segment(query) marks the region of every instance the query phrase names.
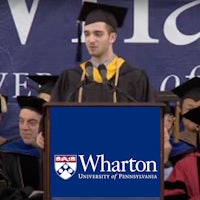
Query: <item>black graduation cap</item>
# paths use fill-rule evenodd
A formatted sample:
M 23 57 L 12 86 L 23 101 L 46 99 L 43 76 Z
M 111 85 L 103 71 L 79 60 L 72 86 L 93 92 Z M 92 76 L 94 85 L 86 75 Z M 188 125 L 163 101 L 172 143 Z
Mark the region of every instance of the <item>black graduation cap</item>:
M 28 77 L 32 80 L 39 84 L 41 86 L 38 89 L 38 93 L 44 93 L 51 94 L 51 92 L 55 84 L 58 79 L 59 76 L 55 75 L 29 75 Z
M 126 14 L 128 9 L 124 7 L 115 6 L 111 5 L 103 4 L 88 2 L 83 2 L 83 3 L 78 19 L 78 44 L 77 61 L 81 61 L 81 27 L 80 23 L 81 21 L 85 21 L 85 25 L 88 25 L 92 23 L 99 22 L 104 22 L 112 27 L 115 32 L 117 32 L 117 27 L 122 27 Z
M 43 114 L 43 104 L 47 102 L 43 99 L 36 96 L 17 96 L 17 101 L 21 109 L 23 108 L 27 108 L 35 111 L 41 114 Z
M 7 105 L 8 97 L 4 95 L 0 94 L 0 113 L 3 113 L 7 112 Z
M 193 109 L 192 109 L 183 115 L 183 117 L 187 118 L 188 119 L 196 124 L 200 125 L 200 107 L 198 107 Z
M 191 79 L 180 85 L 172 90 L 172 92 L 173 92 L 181 98 L 183 99 L 188 98 L 190 98 L 196 101 L 199 100 L 200 100 L 200 79 L 199 77 L 195 77 Z
M 79 21 L 85 21 L 85 25 L 87 25 L 96 22 L 104 22 L 108 24 L 114 28 L 115 31 L 117 28 L 122 26 L 127 12 L 127 8 L 123 7 L 116 6 L 103 4 L 88 2 L 84 2 L 81 9 L 80 14 L 78 18 Z

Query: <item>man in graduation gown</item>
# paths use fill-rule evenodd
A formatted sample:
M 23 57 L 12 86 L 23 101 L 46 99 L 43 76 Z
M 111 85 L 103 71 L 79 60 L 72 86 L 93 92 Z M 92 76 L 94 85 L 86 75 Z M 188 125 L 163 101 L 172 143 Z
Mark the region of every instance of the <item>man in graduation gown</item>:
M 41 177 L 38 177 L 38 173 L 40 166 L 38 161 L 41 161 L 40 156 L 41 158 L 41 153 L 39 149 L 35 147 L 34 141 L 31 142 L 31 144 L 27 144 L 23 139 L 23 137 L 18 136 L 20 137 L 8 139 L 4 141 L 4 145 L 0 146 L 1 155 L 3 160 L 7 165 L 5 168 L 9 177 L 5 179 L 10 181 L 5 185 L 10 185 L 14 187 L 22 187 L 26 185 L 31 185 L 35 189 L 39 189 L 40 185 L 39 182 Z M 54 75 L 30 75 L 27 77 L 34 81 L 38 85 L 29 84 L 29 86 L 37 90 L 37 97 L 33 96 L 29 97 L 23 96 L 17 98 L 20 106 L 22 109 L 28 103 L 30 103 L 29 108 L 33 109 L 42 114 L 42 107 L 39 106 L 48 100 L 49 102 L 51 92 L 54 85 L 57 80 L 58 76 Z M 29 165 L 33 167 L 31 171 L 32 176 L 28 176 L 30 172 Z M 23 172 L 21 177 L 19 176 L 19 172 Z M 8 163 L 16 163 L 13 165 Z M 33 179 L 30 177 L 36 177 Z M 38 97 L 42 99 L 38 99 Z
M 37 164 L 35 167 L 33 160 L 27 165 L 25 169 L 27 173 L 25 174 L 20 174 L 23 176 L 20 176 L 17 166 L 19 166 L 20 162 L 18 162 L 17 158 L 19 158 L 22 152 L 26 154 L 28 158 L 30 155 L 30 161 L 33 154 L 38 157 L 38 150 L 31 151 L 35 148 L 29 146 L 30 148 L 29 150 L 26 145 L 19 140 L 13 143 L 9 143 L 7 139 L 4 139 L 4 142 L 1 143 L 1 151 L 7 151 L 1 154 L 4 154 L 6 161 L 1 159 L 0 160 L 0 199 L 5 200 L 43 200 L 42 195 L 34 195 L 33 198 L 29 196 L 32 195 L 34 191 L 34 188 L 29 186 L 25 187 L 13 185 L 9 176 L 7 173 L 7 171 L 12 174 L 11 177 L 13 181 L 15 179 L 20 180 L 24 175 L 30 177 L 30 165 L 32 169 L 33 167 L 33 171 L 31 172 L 34 177 L 36 182 L 37 182 L 37 174 L 35 177 L 35 170 L 37 170 Z M 2 119 L 2 113 L 8 112 L 7 111 L 7 96 L 0 94 L 0 122 Z M 10 152 L 15 151 L 14 155 Z M 4 169 L 6 168 L 3 168 L 7 166 L 7 170 L 5 170 Z M 22 148 L 19 148 L 19 143 Z M 9 151 L 10 153 L 5 153 Z M 24 171 L 23 169 L 21 172 Z
M 170 161 L 171 161 L 173 165 L 179 160 L 192 151 L 197 148 L 196 135 L 196 126 L 194 123 L 187 119 L 183 117 L 181 117 L 181 122 L 182 126 L 178 134 L 179 140 L 177 143 L 175 140 L 174 135 L 171 136 L 170 141 L 172 148 L 170 156 Z M 180 99 L 180 110 L 178 113 L 178 115 L 182 116 L 190 110 L 200 106 L 200 79 L 199 77 L 195 77 L 185 82 L 172 90 Z M 179 126 L 180 121 L 176 119 L 175 126 Z M 177 115 L 176 118 L 178 117 Z
M 21 188 L 29 186 L 36 190 L 40 189 L 41 184 L 40 181 L 41 180 L 40 175 L 41 175 L 40 168 L 40 152 L 36 145 L 36 136 L 38 135 L 40 128 L 40 123 L 42 119 L 43 109 L 43 105 L 46 101 L 38 97 L 34 96 L 18 96 L 17 100 L 20 107 L 19 120 L 20 139 L 14 139 L 13 141 L 9 141 L 0 147 L 0 159 L 2 166 L 3 171 L 6 176 L 7 186 L 17 188 Z
M 117 38 L 117 28 L 122 26 L 127 10 L 127 8 L 88 2 L 84 2 L 78 20 L 81 21 L 85 21 L 84 30 L 86 47 L 91 57 L 89 60 L 81 63 L 78 67 L 64 71 L 63 71 L 58 80 L 51 95 L 51 101 L 76 102 L 142 102 L 153 101 L 153 93 L 147 75 L 144 70 L 138 69 L 133 67 L 124 59 L 115 54 L 113 46 Z

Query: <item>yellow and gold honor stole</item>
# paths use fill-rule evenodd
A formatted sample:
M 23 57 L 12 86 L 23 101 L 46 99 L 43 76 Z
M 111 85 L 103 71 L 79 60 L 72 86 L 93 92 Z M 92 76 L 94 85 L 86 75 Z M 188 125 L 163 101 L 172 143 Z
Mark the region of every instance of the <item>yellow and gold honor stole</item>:
M 106 78 L 109 80 L 117 73 L 122 65 L 125 61 L 123 58 L 115 57 L 107 66 L 107 71 Z M 93 69 L 93 77 L 94 81 L 99 82 L 97 83 L 102 83 L 103 81 L 103 80 L 101 76 L 97 67 L 96 65 Z M 86 62 L 85 62 L 80 65 L 81 69 L 82 67 L 83 73 L 84 74 L 88 76 L 88 72 L 87 74 L 85 67 Z

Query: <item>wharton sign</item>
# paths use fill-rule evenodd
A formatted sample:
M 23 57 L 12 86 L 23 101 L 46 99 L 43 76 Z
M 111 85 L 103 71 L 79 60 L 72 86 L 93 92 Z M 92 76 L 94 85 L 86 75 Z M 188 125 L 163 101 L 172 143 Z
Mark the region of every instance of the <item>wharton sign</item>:
M 96 155 L 96 157 L 95 162 L 92 155 L 90 155 L 86 162 L 85 160 L 85 156 L 83 155 L 79 155 L 83 172 L 82 174 L 78 174 L 78 178 L 81 179 L 110 179 L 110 178 L 115 180 L 118 179 L 127 179 L 144 178 L 148 178 L 157 179 L 157 177 L 156 173 L 152 173 L 151 175 L 146 175 L 144 176 L 140 174 L 124 174 L 121 172 L 125 172 L 130 171 L 131 173 L 148 172 L 158 172 L 157 167 L 156 161 L 147 161 L 147 162 L 140 160 L 138 161 L 131 158 L 131 159 L 123 161 L 120 161 L 116 160 L 112 162 L 105 160 L 104 156 L 106 155 L 102 154 L 100 155 Z M 65 180 L 69 179 L 70 178 L 75 174 L 77 163 L 76 156 L 74 155 L 55 155 L 54 158 L 55 170 L 58 175 L 59 176 Z M 98 166 L 100 167 L 98 168 L 99 174 L 84 174 L 87 173 L 89 166 L 93 170 L 91 171 L 96 172 Z M 111 176 L 110 173 L 117 173 L 115 174 Z M 104 174 L 107 173 L 109 174 Z
M 160 105 L 136 104 L 97 104 L 73 104 L 57 105 L 49 103 L 46 106 L 47 131 L 46 138 L 47 143 L 44 162 L 45 168 L 44 172 L 46 200 L 56 200 L 83 199 L 85 198 L 95 200 L 99 198 L 108 199 L 123 199 L 136 200 L 139 196 L 141 200 L 161 200 L 162 192 L 162 184 L 163 180 L 162 175 L 162 141 L 161 132 L 162 128 L 161 119 L 162 110 Z

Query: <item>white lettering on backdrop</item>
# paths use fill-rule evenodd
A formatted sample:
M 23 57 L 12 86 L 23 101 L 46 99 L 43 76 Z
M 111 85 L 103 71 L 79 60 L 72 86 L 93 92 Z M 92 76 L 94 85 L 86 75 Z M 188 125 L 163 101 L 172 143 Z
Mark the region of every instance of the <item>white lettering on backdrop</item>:
M 159 39 L 154 38 L 150 37 L 149 30 L 149 0 L 134 0 L 133 5 L 134 14 L 132 22 L 134 32 L 131 38 L 124 39 L 124 43 L 159 43 Z M 33 0 L 31 8 L 29 13 L 29 11 L 26 4 L 26 0 L 8 0 L 8 2 L 10 9 L 16 28 L 21 44 L 25 45 L 36 13 L 39 4 L 39 0 Z M 164 24 L 163 31 L 166 38 L 169 42 L 175 45 L 186 45 L 192 43 L 200 38 L 200 32 L 192 35 L 186 35 L 180 32 L 177 26 L 176 22 L 178 17 L 185 11 L 191 8 L 200 4 L 200 0 L 197 0 L 186 4 L 172 12 L 167 18 Z M 77 37 L 76 39 L 72 39 L 72 43 L 77 43 Z M 82 33 L 82 40 L 84 43 L 84 37 Z M 96 1 L 90 1 L 93 2 L 98 2 Z
M 19 38 L 22 45 L 25 45 L 31 28 L 37 9 L 39 1 L 40 0 L 33 0 L 32 7 L 31 5 L 30 13 L 27 7 L 26 0 L 8 0 L 9 7 L 14 21 Z
M 197 33 L 192 35 L 186 35 L 182 33 L 178 30 L 177 23 L 177 19 L 181 13 L 182 13 L 190 8 L 191 8 L 200 4 L 200 0 L 199 0 L 192 2 L 185 5 L 177 9 L 169 15 L 165 22 L 164 27 L 164 32 L 165 36 L 168 40 L 170 42 L 176 45 L 186 45 L 191 43 L 199 39 L 200 37 L 200 32 Z
M 174 79 L 175 83 L 174 87 L 178 87 L 176 86 L 180 85 L 180 79 L 177 75 L 173 74 L 169 75 L 166 77 L 165 78 L 162 82 L 160 87 L 160 91 L 165 91 L 166 87 L 167 84 L 170 79 Z M 189 75 L 184 76 L 188 79 L 188 80 L 196 76 L 198 76 L 199 73 L 195 72 L 199 69 L 200 69 L 200 65 L 198 65 L 194 67 L 189 74 Z

